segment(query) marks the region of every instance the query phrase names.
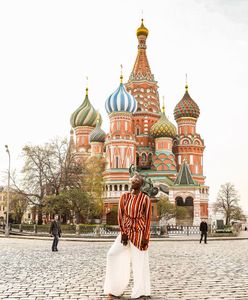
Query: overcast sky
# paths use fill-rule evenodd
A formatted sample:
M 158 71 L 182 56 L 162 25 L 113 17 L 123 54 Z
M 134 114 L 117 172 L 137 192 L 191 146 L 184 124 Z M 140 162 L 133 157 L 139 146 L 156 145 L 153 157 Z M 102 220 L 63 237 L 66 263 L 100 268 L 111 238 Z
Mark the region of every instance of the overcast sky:
M 247 122 L 248 106 L 248 0 L 201 0 L 122 1 L 116 0 L 100 1 L 26 0 L 6 0 L 0 2 L 0 99 L 1 103 L 0 126 L 1 134 L 0 157 L 0 172 L 1 184 L 5 185 L 4 174 L 8 165 L 8 158 L 3 145 L 8 144 L 11 154 L 11 168 L 19 170 L 23 163 L 21 157 L 22 147 L 26 144 L 42 144 L 56 137 L 69 137 L 70 125 L 70 115 L 83 101 L 85 92 L 86 76 L 89 76 L 89 97 L 91 102 L 100 112 L 104 120 L 103 129 L 108 132 L 108 119 L 104 106 L 105 100 L 119 85 L 120 64 L 123 64 L 124 81 L 128 79 L 136 57 L 137 49 L 136 29 L 140 26 L 141 12 L 143 10 L 144 24 L 149 30 L 147 54 L 153 74 L 158 82 L 160 97 L 165 96 L 166 112 L 170 120 L 174 122 L 173 113 L 174 108 L 184 94 L 185 73 L 188 73 L 189 93 L 202 110 L 197 125 L 197 132 L 201 134 L 206 146 L 204 154 L 204 171 L 206 182 L 210 187 L 210 202 L 215 201 L 220 185 L 226 182 L 233 182 L 240 194 L 242 206 L 248 211 L 248 186 L 247 182 L 248 160 Z

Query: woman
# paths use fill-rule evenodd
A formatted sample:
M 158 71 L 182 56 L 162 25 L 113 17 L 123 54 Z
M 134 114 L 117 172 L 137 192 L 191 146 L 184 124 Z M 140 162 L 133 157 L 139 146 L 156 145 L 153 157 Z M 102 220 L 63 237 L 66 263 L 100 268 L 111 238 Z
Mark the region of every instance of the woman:
M 150 235 L 151 206 L 151 202 L 149 198 L 146 194 L 142 193 L 140 189 L 143 184 L 143 179 L 139 174 L 135 174 L 131 179 L 131 192 L 128 192 L 122 195 L 119 202 L 118 217 L 118 221 L 120 229 L 120 233 L 108 252 L 107 257 L 107 262 L 106 275 L 104 287 L 104 293 L 109 295 L 110 298 L 118 297 L 123 294 L 129 282 L 130 276 L 130 263 L 132 262 L 134 284 L 131 297 L 137 299 L 143 296 L 150 296 L 150 275 L 149 266 L 148 247 Z

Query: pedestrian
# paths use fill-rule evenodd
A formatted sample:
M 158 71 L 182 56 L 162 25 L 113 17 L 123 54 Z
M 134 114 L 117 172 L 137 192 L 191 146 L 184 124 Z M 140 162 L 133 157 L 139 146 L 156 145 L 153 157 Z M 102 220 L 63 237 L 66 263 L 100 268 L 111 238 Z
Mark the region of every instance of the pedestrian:
M 208 225 L 206 221 L 205 220 L 202 220 L 201 224 L 200 222 L 200 229 L 201 233 L 200 244 L 202 241 L 204 235 L 204 243 L 207 244 L 207 239 Z
M 148 249 L 150 234 L 151 206 L 151 201 L 149 197 L 140 190 L 144 182 L 143 177 L 136 173 L 131 179 L 131 192 L 128 192 L 122 195 L 119 202 L 118 215 L 118 221 L 120 229 L 120 233 L 107 253 L 107 260 L 106 275 L 104 287 L 104 294 L 106 294 L 113 299 L 122 295 L 129 282 L 130 276 L 130 264 L 132 261 L 133 281 L 132 298 L 137 299 L 142 297 L 150 297 L 150 277 Z
M 58 246 L 59 238 L 60 238 L 62 233 L 60 223 L 58 220 L 58 215 L 56 214 L 53 221 L 51 222 L 50 229 L 50 235 L 54 237 L 53 238 L 52 251 L 58 251 L 57 246 Z

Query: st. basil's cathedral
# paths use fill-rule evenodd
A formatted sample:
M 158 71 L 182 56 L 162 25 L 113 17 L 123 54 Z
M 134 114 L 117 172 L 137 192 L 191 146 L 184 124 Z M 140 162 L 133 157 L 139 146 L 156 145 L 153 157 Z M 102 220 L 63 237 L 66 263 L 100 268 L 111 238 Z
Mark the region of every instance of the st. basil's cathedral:
M 204 141 L 196 131 L 196 124 L 200 113 L 200 109 L 194 100 L 190 97 L 187 82 L 185 88 L 185 93 L 174 109 L 174 116 L 177 126 L 170 122 L 165 113 L 164 103 L 161 110 L 157 83 L 151 71 L 146 53 L 146 42 L 149 32 L 141 20 L 141 26 L 137 29 L 138 51 L 134 66 L 127 83 L 123 83 L 123 78 L 121 74 L 119 87 L 108 97 L 105 103 L 105 108 L 110 118 L 110 128 L 107 134 L 101 129 L 102 119 L 90 102 L 87 87 L 84 101 L 71 116 L 71 145 L 74 145 L 74 151 L 82 160 L 92 156 L 103 157 L 106 162 L 106 168 L 103 174 L 104 182 L 104 207 L 103 218 L 104 222 L 108 222 L 108 216 L 114 207 L 117 207 L 121 194 L 129 190 L 130 186 L 129 181 L 129 167 L 133 164 L 141 174 L 151 179 L 154 186 L 159 187 L 159 192 L 152 200 L 152 221 L 157 222 L 157 202 L 166 190 L 171 203 L 188 208 L 188 217 L 183 220 L 175 220 L 175 223 L 182 225 L 198 225 L 202 219 L 208 219 L 208 188 L 205 184 L 205 177 L 203 173 L 203 161 Z

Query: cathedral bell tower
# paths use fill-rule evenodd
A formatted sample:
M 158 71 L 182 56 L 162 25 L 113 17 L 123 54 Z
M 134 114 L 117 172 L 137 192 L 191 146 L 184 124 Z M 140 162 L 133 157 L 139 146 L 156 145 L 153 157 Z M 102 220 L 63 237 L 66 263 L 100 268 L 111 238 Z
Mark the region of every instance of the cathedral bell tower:
M 133 95 L 137 101 L 137 110 L 134 114 L 133 121 L 137 144 L 136 162 L 138 167 L 145 168 L 151 168 L 151 159 L 155 146 L 154 138 L 150 134 L 150 130 L 152 126 L 160 117 L 160 106 L 159 101 L 158 86 L 151 71 L 147 57 L 146 52 L 147 47 L 146 42 L 149 32 L 147 28 L 145 27 L 142 18 L 141 25 L 137 30 L 136 34 L 138 39 L 138 50 L 137 57 L 128 81 L 125 85 L 129 93 Z

